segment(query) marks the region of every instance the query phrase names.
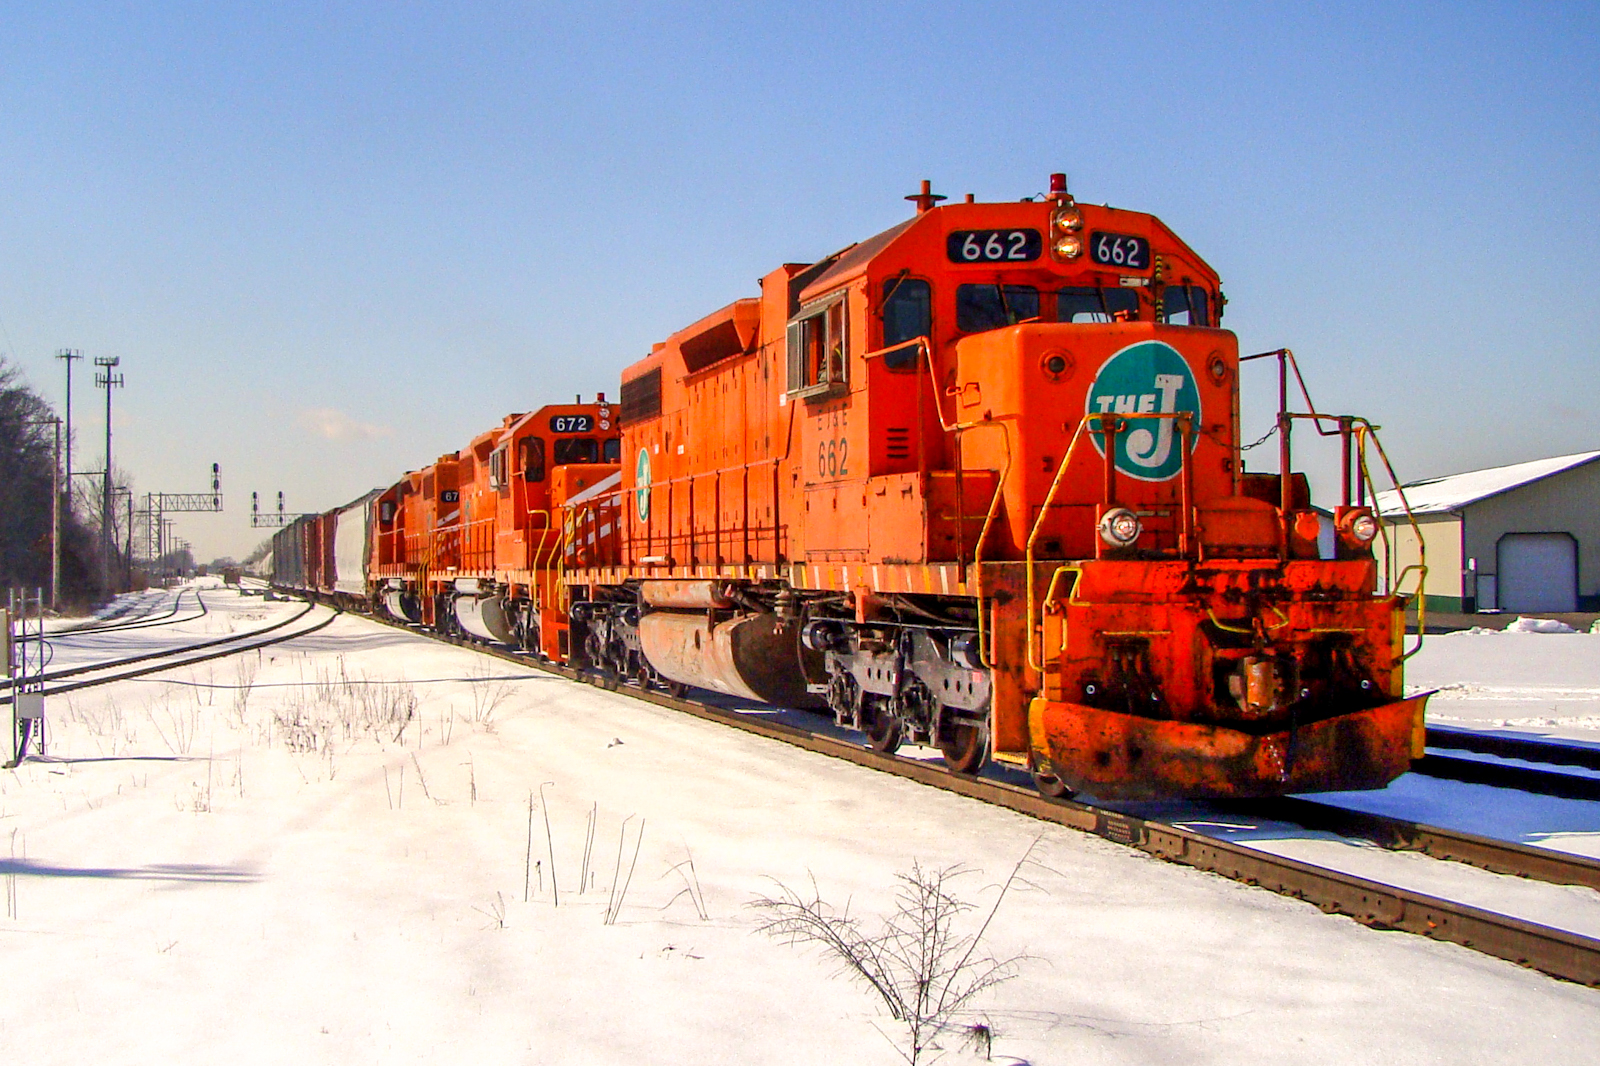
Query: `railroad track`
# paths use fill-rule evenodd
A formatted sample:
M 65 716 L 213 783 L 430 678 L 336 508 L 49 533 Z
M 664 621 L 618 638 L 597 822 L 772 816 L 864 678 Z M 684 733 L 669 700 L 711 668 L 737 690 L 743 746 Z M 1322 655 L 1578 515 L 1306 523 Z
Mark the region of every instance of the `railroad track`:
M 145 605 L 147 609 L 137 614 L 131 614 L 133 608 L 142 604 L 127 604 L 125 609 L 113 614 L 53 630 L 46 633 L 47 638 L 123 631 L 129 629 L 169 623 L 181 604 L 184 594 L 191 592 L 198 598 L 198 590 L 179 588 L 165 614 L 155 614 L 156 604 Z M 206 613 L 202 603 L 200 614 Z
M 1565 772 L 1555 767 L 1567 767 L 1600 772 L 1600 747 L 1527 739 L 1430 726 L 1426 743 L 1430 751 L 1413 766 L 1416 772 L 1435 777 L 1516 789 L 1569 799 L 1600 800 L 1600 777 Z M 1518 761 L 1500 762 L 1470 756 L 1475 755 Z
M 85 674 L 98 672 L 241 641 L 278 630 L 302 618 L 314 608 L 315 604 L 308 603 L 305 610 L 263 628 L 186 645 L 171 649 L 164 649 L 125 658 L 47 671 L 42 676 L 42 680 L 47 683 Z
M 342 608 L 331 605 L 329 617 L 297 631 L 277 635 L 240 646 L 211 650 L 222 644 L 229 644 L 272 633 L 304 617 L 318 606 L 308 602 L 305 610 L 270 626 L 216 640 L 211 640 L 107 663 L 94 664 L 46 674 L 46 683 L 68 677 L 111 670 L 156 659 L 166 659 L 176 656 L 188 657 L 64 684 L 57 684 L 44 688 L 44 695 L 48 697 L 210 661 L 287 642 L 322 630 L 344 613 Z M 13 703 L 11 695 L 0 696 L 0 707 Z M 197 651 L 206 652 L 199 655 L 189 654 Z
M 1076 801 L 1048 799 L 1032 788 L 992 777 L 966 777 L 916 759 L 879 753 L 859 743 L 698 700 L 555 664 L 502 647 L 435 633 L 372 614 L 380 623 L 642 700 L 1092 834 L 1160 858 L 1301 899 L 1374 928 L 1404 931 L 1463 946 L 1569 981 L 1600 987 L 1600 940 L 1251 848 L 1170 824 Z M 1468 863 L 1488 870 L 1559 883 L 1600 888 L 1600 862 L 1382 816 L 1353 812 L 1306 799 L 1272 800 L 1273 817 L 1367 839 L 1396 850 L 1415 850 L 1436 858 Z

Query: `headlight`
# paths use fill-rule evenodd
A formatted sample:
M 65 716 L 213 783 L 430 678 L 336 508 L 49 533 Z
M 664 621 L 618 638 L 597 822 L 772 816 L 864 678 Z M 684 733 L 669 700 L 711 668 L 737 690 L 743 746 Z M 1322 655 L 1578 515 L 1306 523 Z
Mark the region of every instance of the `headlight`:
M 1059 232 L 1066 233 L 1077 232 L 1082 226 L 1082 218 L 1081 213 L 1076 206 L 1068 206 L 1057 211 L 1054 216 L 1054 225 Z
M 1142 531 L 1142 525 L 1137 515 L 1132 511 L 1125 508 L 1116 508 L 1104 513 L 1098 525 L 1099 535 L 1106 544 L 1113 548 L 1127 548 L 1137 540 Z
M 1059 257 L 1067 259 L 1074 259 L 1082 254 L 1082 241 L 1080 237 L 1074 234 L 1068 234 L 1057 239 L 1054 244 L 1054 251 Z
M 1362 508 L 1345 513 L 1340 523 L 1341 532 L 1347 541 L 1357 547 L 1365 547 L 1375 539 L 1379 532 L 1379 520 L 1369 511 Z

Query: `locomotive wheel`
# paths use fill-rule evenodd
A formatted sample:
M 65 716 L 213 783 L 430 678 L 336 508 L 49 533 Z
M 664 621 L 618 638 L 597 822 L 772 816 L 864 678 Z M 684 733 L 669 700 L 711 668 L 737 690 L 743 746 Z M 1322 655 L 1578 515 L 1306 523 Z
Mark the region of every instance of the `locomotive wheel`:
M 1075 793 L 1060 778 L 1046 768 L 1035 766 L 1031 771 L 1031 775 L 1036 788 L 1044 796 L 1056 799 L 1068 799 Z
M 950 737 L 940 741 L 939 747 L 950 770 L 962 774 L 976 774 L 983 766 L 987 758 L 988 739 L 987 730 L 981 723 L 959 721 L 950 727 Z
M 637 665 L 635 673 L 635 679 L 641 691 L 650 691 L 655 687 L 650 666 L 641 658 Z
M 887 754 L 893 754 L 901 746 L 903 734 L 901 719 L 880 705 L 871 709 L 871 718 L 865 730 L 871 747 L 875 750 Z
M 687 683 L 670 680 L 666 682 L 666 690 L 669 695 L 676 699 L 684 699 L 688 694 L 690 687 Z

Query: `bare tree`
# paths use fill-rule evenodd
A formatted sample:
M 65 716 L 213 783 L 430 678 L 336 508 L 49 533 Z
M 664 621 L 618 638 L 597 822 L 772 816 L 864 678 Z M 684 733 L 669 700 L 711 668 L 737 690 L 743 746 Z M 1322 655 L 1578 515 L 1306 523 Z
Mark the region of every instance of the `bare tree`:
M 873 933 L 864 929 L 860 920 L 822 900 L 814 880 L 806 897 L 779 883 L 777 896 L 760 896 L 751 905 L 764 912 L 759 930 L 789 944 L 816 943 L 840 961 L 842 973 L 866 984 L 880 997 L 895 1021 L 905 1026 L 905 1043 L 895 1047 L 911 1066 L 923 1061 L 941 1032 L 949 1030 L 980 994 L 1015 976 L 1024 954 L 1000 959 L 979 948 L 991 921 L 1035 848 L 1032 844 L 1010 873 L 976 931 L 963 934 L 957 930 L 957 920 L 977 907 L 954 894 L 954 882 L 975 872 L 961 865 L 929 870 L 914 862 L 910 873 L 897 874 L 896 908 Z

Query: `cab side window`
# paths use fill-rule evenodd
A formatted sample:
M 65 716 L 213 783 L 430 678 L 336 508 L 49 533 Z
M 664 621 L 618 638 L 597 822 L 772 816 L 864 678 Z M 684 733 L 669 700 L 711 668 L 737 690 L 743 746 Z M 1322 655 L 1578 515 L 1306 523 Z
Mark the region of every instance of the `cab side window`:
M 788 390 L 790 394 L 808 395 L 830 391 L 833 386 L 845 383 L 847 367 L 846 308 L 844 292 L 804 309 L 801 315 L 790 322 L 787 331 Z
M 524 480 L 528 482 L 542 482 L 545 477 L 545 448 L 544 439 L 537 437 L 526 437 L 519 442 L 520 459 Z
M 507 475 L 507 461 L 508 455 L 507 448 L 502 446 L 491 452 L 489 459 L 489 477 L 490 487 L 503 495 L 509 491 L 509 479 Z
M 882 309 L 884 364 L 891 369 L 907 369 L 915 366 L 918 350 L 912 342 L 931 333 L 931 287 L 927 281 L 902 276 L 885 280 Z
M 621 438 L 611 438 L 603 441 L 603 461 L 609 464 L 620 463 L 621 457 Z
M 972 333 L 1002 328 L 1039 318 L 1039 292 L 1034 286 L 991 284 L 968 284 L 957 287 L 957 327 L 961 332 Z

